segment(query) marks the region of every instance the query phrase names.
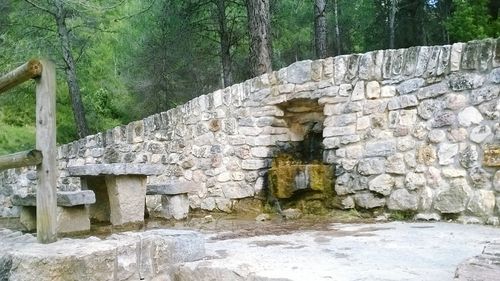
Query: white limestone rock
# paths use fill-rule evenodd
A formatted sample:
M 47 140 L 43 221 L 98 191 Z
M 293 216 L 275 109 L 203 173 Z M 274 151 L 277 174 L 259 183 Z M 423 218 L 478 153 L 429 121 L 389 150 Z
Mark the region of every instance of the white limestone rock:
M 398 190 L 393 191 L 388 200 L 388 204 L 387 205 L 390 210 L 394 210 L 407 211 L 409 210 L 413 211 L 417 210 L 418 206 L 418 199 L 416 195 L 409 192 L 408 190 L 404 189 L 396 189 Z
M 439 164 L 442 165 L 446 165 L 453 164 L 455 160 L 455 156 L 458 154 L 459 146 L 458 144 L 441 143 L 439 146 L 438 152 Z
M 410 172 L 406 174 L 405 183 L 405 187 L 410 190 L 414 190 L 420 187 L 423 187 L 426 183 L 425 175 L 422 173 L 421 173 Z
M 494 210 L 495 204 L 495 195 L 493 191 L 489 190 L 475 190 L 473 195 L 468 204 L 467 209 L 469 211 L 475 216 L 486 217 L 492 215 Z
M 483 120 L 483 116 L 481 114 L 475 107 L 471 106 L 467 107 L 460 112 L 459 111 L 458 117 L 458 121 L 460 125 L 464 127 L 468 127 L 472 125 L 473 124 L 478 124 Z
M 440 191 L 437 195 L 434 201 L 434 208 L 442 213 L 458 213 L 462 212 L 466 209 L 466 205 L 469 199 L 470 189 L 466 182 L 462 182 L 457 184 L 454 184 L 447 189 Z
M 472 130 L 470 134 L 470 140 L 476 143 L 481 143 L 486 140 L 486 139 L 492 135 L 492 132 L 490 127 L 486 125 L 482 125 L 478 126 L 473 129 Z
M 161 214 L 163 218 L 170 219 L 174 219 L 179 220 L 187 218 L 189 211 L 189 202 L 187 194 L 181 194 L 177 195 L 163 195 L 161 200 L 162 204 L 162 209 Z
M 366 84 L 366 97 L 369 99 L 375 99 L 380 97 L 381 91 L 381 90 L 379 82 L 375 81 L 371 81 Z
M 369 190 L 373 191 L 382 195 L 386 196 L 390 194 L 394 185 L 394 181 L 393 177 L 387 174 L 383 174 L 376 177 L 369 182 L 368 185 Z
M 357 193 L 353 195 L 356 205 L 362 208 L 369 209 L 380 207 L 383 207 L 386 203 L 386 199 L 377 197 L 372 193 L 370 192 L 365 192 L 363 193 Z

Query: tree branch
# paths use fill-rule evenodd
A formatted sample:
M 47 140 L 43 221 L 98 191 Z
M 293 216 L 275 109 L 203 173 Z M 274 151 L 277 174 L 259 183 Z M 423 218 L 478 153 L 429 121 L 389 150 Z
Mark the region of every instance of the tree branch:
M 36 8 L 45 12 L 54 16 L 56 14 L 47 8 L 41 6 L 35 3 L 30 0 L 23 0 L 32 6 Z

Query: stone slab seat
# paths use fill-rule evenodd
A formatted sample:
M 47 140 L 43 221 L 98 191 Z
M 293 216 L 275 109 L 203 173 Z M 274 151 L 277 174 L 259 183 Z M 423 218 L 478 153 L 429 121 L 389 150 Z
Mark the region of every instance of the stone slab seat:
M 90 164 L 79 166 L 71 166 L 66 168 L 71 176 L 98 176 L 113 175 L 117 176 L 122 175 L 142 175 L 146 176 L 153 175 L 158 175 L 162 173 L 164 168 L 162 165 L 144 164 L 122 163 L 117 163 L 113 164 Z
M 144 222 L 144 204 L 146 197 L 146 182 L 148 176 L 157 175 L 161 175 L 164 171 L 164 166 L 160 165 L 133 163 L 115 163 L 111 164 L 90 164 L 79 166 L 71 166 L 66 168 L 70 176 L 77 176 L 81 178 L 82 190 L 90 189 L 94 191 L 96 195 L 96 204 L 89 206 L 89 212 L 92 220 L 104 222 L 111 222 L 112 225 L 117 226 L 140 223 Z
M 85 205 L 93 204 L 97 201 L 94 192 L 90 190 L 84 190 L 80 191 L 57 191 L 57 233 L 67 233 L 89 231 L 90 229 L 90 223 L 88 209 Z M 36 229 L 36 193 L 30 193 L 24 196 L 15 194 L 12 199 L 12 205 L 21 206 L 20 222 L 30 231 Z
M 147 185 L 146 195 L 161 195 L 161 202 L 162 208 L 158 215 L 161 217 L 168 219 L 174 219 L 178 220 L 187 218 L 189 211 L 189 206 L 188 193 L 199 190 L 199 185 L 193 182 L 183 182 L 174 180 L 161 184 L 153 184 Z

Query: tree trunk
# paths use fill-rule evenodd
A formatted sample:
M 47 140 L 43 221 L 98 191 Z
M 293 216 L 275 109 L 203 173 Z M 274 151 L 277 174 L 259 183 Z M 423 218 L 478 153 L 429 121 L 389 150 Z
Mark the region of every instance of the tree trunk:
M 56 11 L 53 15 L 56 21 L 58 35 L 60 40 L 64 62 L 66 66 L 65 70 L 67 77 L 67 82 L 70 95 L 74 118 L 77 128 L 78 136 L 82 138 L 90 134 L 85 117 L 85 113 L 76 72 L 76 67 L 71 50 L 70 43 L 69 32 L 65 22 L 66 17 L 66 13 L 64 9 L 62 0 L 54 0 Z
M 228 87 L 233 83 L 232 78 L 232 63 L 230 51 L 231 44 L 230 40 L 230 36 L 227 28 L 226 17 L 226 5 L 225 0 L 219 0 L 216 2 L 217 10 L 217 17 L 219 28 L 218 32 L 220 39 L 220 56 L 222 68 L 223 83 L 223 87 Z
M 337 52 L 336 55 L 340 55 L 341 53 L 341 47 L 340 32 L 338 16 L 338 0 L 334 0 L 334 6 L 335 24 L 335 32 L 336 48 Z
M 315 0 L 314 8 L 315 20 L 314 24 L 315 28 L 315 42 L 316 56 L 319 58 L 325 58 L 327 55 L 327 25 L 325 13 L 326 11 L 326 0 Z
M 390 0 L 390 4 L 389 21 L 389 47 L 390 49 L 394 49 L 395 45 L 395 16 L 396 18 L 398 0 Z
M 247 5 L 248 25 L 250 37 L 250 66 L 253 77 L 272 71 L 271 58 L 271 43 L 269 1 L 271 0 L 247 0 Z

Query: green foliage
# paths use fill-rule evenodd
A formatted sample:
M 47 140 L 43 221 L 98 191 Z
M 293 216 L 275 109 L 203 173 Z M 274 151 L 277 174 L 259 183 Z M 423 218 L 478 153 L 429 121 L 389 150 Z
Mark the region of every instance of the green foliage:
M 450 34 L 450 36 L 453 40 L 462 41 L 466 41 L 490 37 L 496 37 L 500 36 L 500 18 L 493 19 L 488 13 L 488 0 L 453 0 L 454 11 L 450 17 L 446 20 L 446 26 Z
M 389 219 L 391 220 L 400 221 L 407 221 L 413 219 L 415 212 L 413 211 L 391 211 L 389 215 Z
M 35 129 L 34 125 L 28 126 L 15 126 L 3 124 L 2 123 L 0 133 L 0 155 L 3 155 L 24 150 L 33 149 L 35 145 Z

